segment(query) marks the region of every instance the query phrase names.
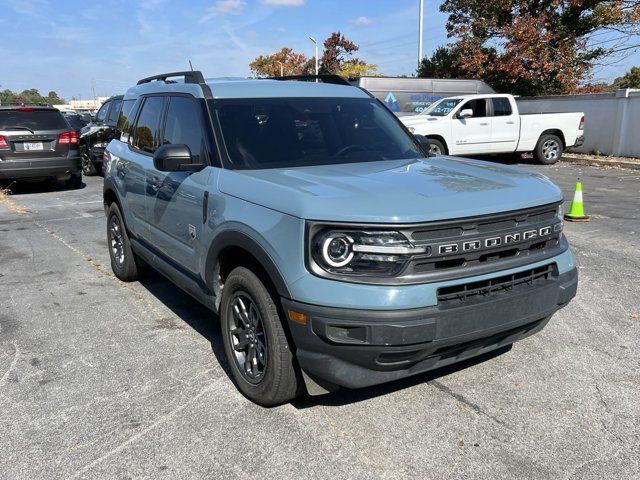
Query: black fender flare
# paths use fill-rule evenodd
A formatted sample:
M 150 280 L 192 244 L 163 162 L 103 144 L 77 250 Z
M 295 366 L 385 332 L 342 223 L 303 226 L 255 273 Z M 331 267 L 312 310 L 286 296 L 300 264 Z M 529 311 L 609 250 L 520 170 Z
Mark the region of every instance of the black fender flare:
M 243 249 L 250 253 L 259 263 L 269 276 L 275 287 L 279 295 L 286 298 L 292 298 L 291 294 L 282 274 L 271 257 L 257 241 L 245 233 L 237 230 L 227 230 L 217 235 L 210 248 L 207 255 L 205 267 L 205 282 L 207 286 L 213 290 L 213 286 L 216 280 L 214 276 L 217 271 L 216 267 L 220 253 L 226 248 L 231 247 L 238 247 Z

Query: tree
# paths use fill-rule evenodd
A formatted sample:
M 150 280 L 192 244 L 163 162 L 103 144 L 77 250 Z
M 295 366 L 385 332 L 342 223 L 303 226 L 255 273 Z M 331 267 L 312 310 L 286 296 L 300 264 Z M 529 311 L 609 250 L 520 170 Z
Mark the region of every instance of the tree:
M 0 103 L 37 103 L 60 104 L 66 103 L 64 99 L 60 98 L 55 91 L 50 91 L 47 97 L 42 96 L 37 89 L 32 88 L 30 89 L 26 89 L 19 93 L 17 92 L 13 92 L 9 89 L 4 89 L 0 94 Z
M 449 15 L 447 25 L 449 37 L 457 39 L 450 47 L 454 61 L 451 65 L 457 76 L 482 78 L 499 90 L 524 95 L 569 93 L 578 91 L 581 86 L 589 81 L 592 68 L 598 61 L 622 49 L 631 49 L 640 46 L 628 44 L 611 49 L 606 42 L 589 41 L 594 33 L 606 30 L 618 31 L 622 39 L 632 39 L 640 33 L 640 0 L 493 0 L 489 2 L 477 0 L 445 0 L 440 8 Z
M 277 62 L 281 62 L 284 75 L 296 75 L 313 73 L 314 68 L 312 63 L 305 54 L 299 53 L 295 53 L 291 48 L 283 47 L 280 51 L 273 54 L 258 57 L 249 64 L 252 74 L 257 77 L 271 77 L 280 76 L 281 70 L 281 65 Z
M 331 34 L 324 42 L 324 51 L 320 60 L 319 74 L 339 74 L 348 62 L 352 62 L 357 59 L 352 58 L 353 53 L 359 50 L 359 46 L 349 40 L 338 31 Z
M 613 83 L 613 88 L 618 89 L 624 89 L 631 88 L 640 89 L 640 67 L 632 67 L 629 72 L 622 76 L 615 79 Z
M 344 62 L 339 73 L 341 75 L 347 78 L 355 78 L 363 76 L 378 76 L 380 75 L 377 70 L 378 68 L 376 64 L 369 64 L 362 60 L 358 59 L 352 59 Z
M 431 58 L 425 57 L 422 59 L 417 72 L 417 77 L 432 78 L 458 78 L 463 74 L 458 67 L 460 59 L 456 58 L 452 47 L 448 46 L 439 46 L 432 54 Z

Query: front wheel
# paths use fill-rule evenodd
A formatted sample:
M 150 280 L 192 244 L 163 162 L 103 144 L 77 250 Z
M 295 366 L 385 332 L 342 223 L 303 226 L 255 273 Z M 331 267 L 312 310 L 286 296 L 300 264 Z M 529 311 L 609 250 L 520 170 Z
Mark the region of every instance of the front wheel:
M 558 136 L 551 134 L 545 134 L 540 137 L 533 153 L 533 155 L 537 162 L 542 164 L 549 165 L 554 164 L 562 158 L 563 148 L 563 142 Z
M 291 401 L 301 392 L 302 379 L 298 370 L 276 306 L 273 299 L 260 279 L 250 270 L 244 267 L 238 267 L 233 270 L 225 281 L 221 303 L 220 314 L 221 328 L 226 355 L 237 387 L 248 399 L 262 406 L 272 406 Z

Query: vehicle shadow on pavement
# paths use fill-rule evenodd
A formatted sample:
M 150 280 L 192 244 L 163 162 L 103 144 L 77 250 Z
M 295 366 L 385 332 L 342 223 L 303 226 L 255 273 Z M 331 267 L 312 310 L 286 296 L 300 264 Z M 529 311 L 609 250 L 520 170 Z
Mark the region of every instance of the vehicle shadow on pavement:
M 512 345 L 509 345 L 471 359 L 465 360 L 455 364 L 399 380 L 379 385 L 354 390 L 346 389 L 342 389 L 332 393 L 314 397 L 306 396 L 294 400 L 292 404 L 295 408 L 304 409 L 316 406 L 342 406 L 368 400 L 372 398 L 387 395 L 397 391 L 410 388 L 425 383 L 431 382 L 448 375 L 474 366 L 497 357 L 511 350 Z
M 221 367 L 233 383 L 233 376 L 226 358 L 218 316 L 153 270 L 151 275 L 146 276 L 139 282 L 145 289 L 168 308 L 179 318 L 210 342 L 213 353 Z M 332 393 L 313 397 L 306 395 L 293 401 L 292 405 L 298 409 L 304 409 L 316 406 L 339 406 L 356 403 L 410 388 L 423 383 L 433 381 L 437 379 L 495 358 L 505 353 L 511 349 L 510 345 L 483 355 L 446 367 L 392 382 L 356 390 L 342 389 Z
M 47 180 L 43 181 L 32 182 L 26 181 L 0 181 L 0 189 L 5 189 L 10 191 L 12 195 L 33 194 L 68 191 L 77 191 L 77 189 L 72 189 L 65 185 L 64 180 Z M 87 188 L 86 185 L 83 181 L 81 189 Z
M 233 379 L 225 354 L 220 328 L 219 316 L 210 310 L 166 279 L 159 273 L 153 270 L 150 274 L 140 280 L 140 284 L 168 308 L 181 320 L 210 342 L 212 350 L 218 362 L 229 378 Z

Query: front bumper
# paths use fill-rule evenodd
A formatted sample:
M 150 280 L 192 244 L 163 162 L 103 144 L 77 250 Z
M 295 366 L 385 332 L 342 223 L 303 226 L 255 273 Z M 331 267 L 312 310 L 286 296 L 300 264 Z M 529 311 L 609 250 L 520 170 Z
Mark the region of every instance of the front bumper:
M 43 158 L 18 160 L 14 159 L 8 160 L 0 160 L 0 179 L 46 178 L 51 177 L 59 178 L 73 174 L 77 174 L 81 172 L 81 163 L 80 156 L 76 154 L 72 156 L 64 157 Z
M 542 284 L 491 294 L 467 303 L 462 300 L 458 306 L 435 306 L 409 310 L 359 310 L 318 306 L 282 299 L 285 313 L 290 309 L 307 314 L 307 325 L 289 322 L 299 364 L 308 376 L 321 382 L 351 388 L 358 388 L 391 381 L 441 367 L 509 345 L 541 330 L 556 311 L 568 303 L 575 295 L 577 287 L 577 271 L 575 268 Z

